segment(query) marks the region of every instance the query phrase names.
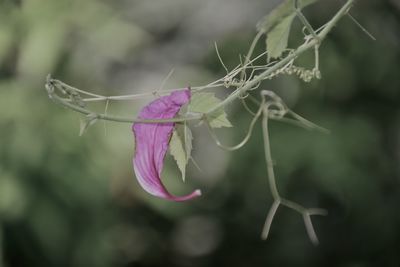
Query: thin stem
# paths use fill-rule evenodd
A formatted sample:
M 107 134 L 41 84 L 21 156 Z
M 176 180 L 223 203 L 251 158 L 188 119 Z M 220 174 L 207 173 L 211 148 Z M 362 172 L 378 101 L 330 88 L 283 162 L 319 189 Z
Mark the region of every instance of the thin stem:
M 315 62 L 315 68 L 318 72 L 319 70 L 319 47 L 317 44 L 314 48 Z
M 255 125 L 258 119 L 262 113 L 262 106 L 264 105 L 260 105 L 260 107 L 258 111 L 254 116 L 249 126 L 249 128 L 246 135 L 242 141 L 236 145 L 234 146 L 227 146 L 222 144 L 219 140 L 216 134 L 212 129 L 212 128 L 208 122 L 207 120 L 206 122 L 208 131 L 218 146 L 228 151 L 233 151 L 239 149 L 245 145 L 247 143 L 251 136 Z
M 376 38 L 364 27 L 355 19 L 353 15 L 348 12 L 347 14 L 350 19 L 363 31 L 366 35 L 374 41 L 376 41 Z
M 102 113 L 96 113 L 85 108 L 78 106 L 66 101 L 50 90 L 48 89 L 49 96 L 53 101 L 66 107 L 77 112 L 87 115 L 91 114 L 97 119 L 112 121 L 116 122 L 131 123 L 161 123 L 182 122 L 202 119 L 205 116 L 202 114 L 197 114 L 189 116 L 184 117 L 180 117 L 169 119 L 143 119 L 109 115 Z M 46 84 L 47 87 L 52 85 Z
M 246 98 L 243 98 L 241 99 L 243 106 L 247 112 L 253 116 L 257 115 L 256 114 L 255 112 L 251 110 L 251 109 L 247 103 L 246 100 Z
M 181 88 L 164 90 L 135 94 L 115 96 L 104 96 L 87 92 L 88 91 L 81 90 L 72 86 L 68 85 L 61 81 L 56 79 L 51 79 L 52 83 L 57 84 L 62 87 L 73 91 L 80 92 L 86 95 L 95 96 L 91 98 L 84 98 L 80 100 L 87 102 L 106 101 L 110 100 L 117 101 L 131 100 L 142 99 L 146 97 L 150 97 L 155 95 L 155 92 L 160 96 L 169 94 L 176 91 L 187 90 L 187 88 Z M 241 72 L 243 68 L 252 68 L 251 64 L 266 54 L 268 52 L 264 52 L 259 55 L 251 61 L 246 65 L 242 67 L 239 65 L 235 68 L 232 71 L 222 78 L 203 86 L 197 86 L 191 87 L 192 92 L 198 92 L 209 89 L 214 88 L 225 88 L 227 84 L 223 81 L 230 80 L 234 79 L 232 78 Z M 233 86 L 237 87 L 242 86 L 242 83 L 229 82 L 229 87 Z M 262 66 L 257 66 L 258 71 L 259 70 L 268 68 L 270 64 Z M 71 102 L 71 99 L 65 97 L 64 102 Z
M 106 137 L 107 135 L 107 121 L 105 120 L 103 120 L 104 124 L 103 122 L 104 129 L 104 133 Z M 109 104 L 109 100 L 107 100 L 106 103 L 105 107 L 104 114 L 107 115 Z
M 254 79 L 250 81 L 244 86 L 237 89 L 232 93 L 223 101 L 207 112 L 209 114 L 217 111 L 234 100 L 239 96 L 251 88 L 260 81 L 266 78 L 274 72 L 281 68 L 294 59 L 316 45 L 317 45 L 325 39 L 327 35 L 333 28 L 342 17 L 347 14 L 348 11 L 351 7 L 354 1 L 355 0 L 348 0 L 330 21 L 326 25 L 322 31 L 317 35 L 319 37 L 305 43 L 298 48 L 283 59 L 267 70 L 263 72 Z
M 303 218 L 306 230 L 309 237 L 311 241 L 314 245 L 318 245 L 319 243 L 319 241 L 313 226 L 312 221 L 310 216 L 307 212 L 303 214 Z
M 293 119 L 284 117 L 270 116 L 269 119 L 270 119 L 287 123 L 309 130 L 315 130 L 321 132 L 325 134 L 330 134 L 330 130 L 329 130 L 314 123 L 310 121 L 286 107 L 285 106 L 286 112 L 287 114 L 293 117 Z M 256 98 L 251 95 L 248 95 L 248 98 L 255 104 L 259 106 L 262 104 L 256 99 Z M 269 91 L 263 91 L 265 92 L 263 93 L 267 92 Z M 249 112 L 251 111 L 250 109 Z
M 58 84 L 64 89 L 66 89 L 74 91 L 81 93 L 85 95 L 91 96 L 99 98 L 105 98 L 104 96 L 88 92 L 69 85 L 59 80 L 53 79 L 52 80 L 53 82 Z
M 265 240 L 268 238 L 273 220 L 278 209 L 280 204 L 280 200 L 274 200 L 274 201 L 269 211 L 262 231 L 261 237 L 264 241 Z
M 306 208 L 299 204 L 295 202 L 282 198 L 281 200 L 281 204 L 286 207 L 296 211 L 299 213 L 304 213 L 308 210 Z
M 134 94 L 114 96 L 104 96 L 100 95 L 92 94 L 83 90 L 76 91 L 79 92 L 83 92 L 88 95 L 95 96 L 91 98 L 84 98 L 81 100 L 85 102 L 108 101 L 117 101 L 134 100 L 141 99 L 154 96 L 156 92 L 159 96 L 167 95 L 173 92 L 178 91 L 187 90 L 187 87 L 183 88 L 171 89 L 162 90 L 158 90 L 150 92 Z M 195 92 L 213 88 L 220 88 L 224 87 L 224 83 L 216 83 L 221 81 L 219 80 L 204 86 L 199 86 L 191 87 L 191 90 Z M 59 80 L 53 79 L 52 81 L 55 83 L 62 83 L 63 85 L 67 85 Z M 76 88 L 68 85 L 72 89 L 74 90 L 78 88 Z M 69 99 L 65 99 L 68 103 Z
M 276 212 L 280 205 L 285 206 L 301 214 L 302 215 L 307 233 L 312 243 L 316 245 L 318 244 L 318 239 L 314 229 L 312 223 L 310 216 L 313 215 L 326 215 L 326 211 L 321 209 L 308 209 L 301 205 L 297 203 L 281 197 L 277 188 L 275 175 L 274 170 L 273 160 L 271 155 L 271 151 L 269 133 L 268 123 L 269 117 L 270 107 L 278 105 L 272 101 L 273 102 L 267 102 L 262 104 L 263 110 L 263 121 L 262 125 L 264 141 L 265 158 L 266 162 L 268 177 L 269 184 L 270 188 L 274 201 L 268 213 L 264 227 L 261 235 L 262 239 L 267 239 Z M 279 99 L 275 97 L 275 95 L 269 91 L 262 91 L 262 97 L 265 98 L 266 96 L 270 97 L 276 101 L 279 101 Z
M 336 14 L 317 35 L 318 38 L 313 38 L 310 42 L 308 40 L 294 51 L 288 54 L 287 56 L 252 79 L 247 81 L 244 85 L 242 83 L 236 84 L 231 83 L 230 86 L 237 86 L 237 89 L 232 92 L 228 97 L 212 108 L 207 113 L 188 117 L 165 120 L 145 120 L 114 116 L 103 114 L 96 114 L 98 119 L 120 122 L 144 122 L 148 123 L 167 122 L 178 122 L 190 120 L 198 120 L 219 110 L 250 90 L 254 88 L 262 81 L 267 78 L 272 74 L 288 64 L 300 55 L 321 42 L 343 16 L 347 14 L 354 1 L 355 0 L 348 0 Z M 109 97 L 96 94 L 90 93 L 68 85 L 58 80 L 51 80 L 53 84 L 56 83 L 63 87 L 76 93 L 76 92 L 95 97 L 90 99 L 81 99 L 84 101 L 115 100 L 142 98 L 154 94 L 152 93 L 148 93 L 126 96 L 121 96 Z M 79 106 L 69 103 L 72 101 L 59 97 L 53 93 L 49 93 L 49 96 L 58 103 L 77 112 L 85 114 L 93 114 L 94 112 Z M 224 79 L 228 78 L 231 79 L 238 74 L 242 72 L 243 69 L 239 68 L 233 74 L 233 76 L 224 77 L 203 87 L 193 88 L 193 91 L 198 91 L 210 88 L 217 87 L 224 85 Z M 165 94 L 178 90 L 184 90 L 187 88 L 180 88 L 182 89 L 165 90 L 158 93 Z M 266 51 L 248 63 L 243 65 L 245 68 L 257 59 L 267 52 Z M 255 44 L 257 40 L 255 37 L 255 43 Z M 217 83 L 222 82 L 222 84 Z
M 313 38 L 318 39 L 318 36 L 314 30 L 311 25 L 301 11 L 301 7 L 300 9 L 298 5 L 298 0 L 294 0 L 294 4 L 296 12 L 297 17 L 300 19 L 303 24 L 307 29 L 309 32 L 313 37 Z
M 264 114 L 262 122 L 263 135 L 264 139 L 264 147 L 266 164 L 267 168 L 268 178 L 270 188 L 272 195 L 275 200 L 279 200 L 281 199 L 277 188 L 275 176 L 274 172 L 273 161 L 271 153 L 270 140 L 269 136 L 268 121 L 268 109 L 264 109 Z
M 170 78 L 173 74 L 174 73 L 174 69 L 171 69 L 171 70 L 166 77 L 165 77 L 160 85 L 160 86 L 157 91 L 157 92 L 163 90 L 164 87 L 166 83 Z
M 348 11 L 353 4 L 354 0 L 348 0 L 346 3 L 327 24 L 325 28 L 317 35 L 319 37 L 305 43 L 296 49 L 296 50 L 274 65 L 260 74 L 252 80 L 245 84 L 244 86 L 237 89 L 233 92 L 223 101 L 208 111 L 207 114 L 210 114 L 219 110 L 225 106 L 233 101 L 248 90 L 254 86 L 259 82 L 266 78 L 274 72 L 285 66 L 287 64 L 292 60 L 296 58 L 300 55 L 322 42 L 327 35 L 337 23 Z
M 245 59 L 244 65 L 247 65 L 249 62 L 253 54 L 255 48 L 260 38 L 262 37 L 263 33 L 264 32 L 259 31 L 254 38 L 252 42 L 248 52 Z M 244 80 L 243 79 L 245 75 L 245 69 L 243 69 L 240 76 L 240 80 Z
M 225 70 L 228 76 L 229 72 L 228 69 L 224 63 L 220 54 L 219 51 L 216 41 L 214 44 L 217 56 L 221 64 Z
M 329 130 L 314 123 L 310 121 L 298 114 L 289 109 L 287 110 L 288 114 L 290 115 L 301 124 L 307 128 L 312 130 L 316 130 L 326 134 L 330 134 L 330 130 Z
M 348 0 L 336 14 L 326 25 L 324 28 L 318 35 L 321 39 L 321 41 L 323 40 L 332 29 L 332 28 L 336 26 L 337 22 L 345 15 L 347 14 L 353 4 L 355 0 Z

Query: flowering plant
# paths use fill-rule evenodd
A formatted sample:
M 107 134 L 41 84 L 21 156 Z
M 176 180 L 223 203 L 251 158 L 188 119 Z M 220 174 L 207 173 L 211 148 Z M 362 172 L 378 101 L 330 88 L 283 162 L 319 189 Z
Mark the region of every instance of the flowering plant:
M 81 128 L 81 133 L 98 120 L 107 120 L 133 123 L 132 129 L 134 133 L 136 145 L 133 162 L 134 170 L 139 183 L 143 189 L 152 195 L 168 200 L 181 201 L 192 199 L 201 195 L 200 190 L 195 190 L 191 193 L 183 196 L 175 196 L 167 191 L 161 180 L 161 173 L 168 148 L 175 159 L 184 179 L 185 177 L 185 167 L 190 158 L 192 146 L 192 136 L 187 121 L 198 121 L 205 125 L 218 146 L 230 151 L 239 149 L 245 145 L 251 136 L 256 123 L 261 117 L 264 142 L 265 157 L 270 188 L 274 200 L 268 213 L 262 233 L 263 240 L 268 237 L 273 219 L 279 207 L 284 206 L 301 214 L 309 237 L 315 245 L 318 241 L 311 219 L 311 215 L 325 215 L 327 211 L 320 209 L 306 208 L 299 204 L 282 197 L 279 192 L 276 183 L 269 136 L 269 119 L 289 122 L 313 130 L 328 131 L 307 120 L 288 108 L 280 97 L 271 91 L 261 90 L 258 98 L 250 93 L 258 89 L 264 81 L 280 75 L 294 75 L 306 82 L 321 78 L 319 67 L 319 48 L 325 38 L 343 16 L 350 16 L 349 11 L 355 0 L 348 0 L 334 16 L 321 28 L 314 30 L 302 12 L 304 8 L 317 0 L 286 0 L 261 20 L 257 27 L 257 32 L 246 56 L 237 67 L 230 71 L 224 64 L 216 46 L 217 55 L 227 73 L 225 76 L 204 86 L 160 91 L 155 92 L 161 96 L 144 107 L 136 118 L 116 116 L 94 112 L 86 107 L 88 101 L 106 101 L 106 107 L 110 101 L 117 100 L 135 99 L 147 95 L 103 96 L 87 92 L 68 85 L 49 76 L 46 85 L 49 97 L 57 103 L 85 115 Z M 224 108 L 238 98 L 253 117 L 246 135 L 236 146 L 226 146 L 221 143 L 213 129 L 233 126 L 227 118 Z M 304 24 L 304 42 L 294 49 L 288 48 L 288 40 L 292 23 L 296 17 Z M 315 65 L 311 70 L 295 65 L 296 59 L 308 50 L 314 50 Z M 223 100 L 216 98 L 213 93 L 202 91 L 218 87 L 233 88 L 232 92 Z M 254 48 L 262 36 L 266 36 L 266 51 L 253 58 Z M 259 108 L 255 111 L 251 110 L 247 104 L 249 100 Z M 265 55 L 267 60 L 266 64 L 256 65 Z M 58 94 L 60 92 L 68 97 L 63 97 Z M 151 91 L 148 96 L 155 95 Z

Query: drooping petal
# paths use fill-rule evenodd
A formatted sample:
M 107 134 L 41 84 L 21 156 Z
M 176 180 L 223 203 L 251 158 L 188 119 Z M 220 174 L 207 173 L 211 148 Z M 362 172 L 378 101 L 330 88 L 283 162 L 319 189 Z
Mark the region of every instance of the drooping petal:
M 166 199 L 176 201 L 185 201 L 201 195 L 200 190 L 195 190 L 190 194 L 183 196 L 174 196 L 169 193 L 161 181 L 161 173 L 163 168 L 164 160 L 169 144 L 170 139 L 175 123 L 134 123 L 132 127 L 135 137 L 136 149 L 133 161 L 134 170 L 139 183 L 147 192 L 155 196 Z M 191 95 L 189 90 L 180 90 L 172 93 L 168 96 L 161 97 L 144 107 L 139 114 L 139 118 L 144 119 L 167 119 L 174 118 L 184 104 L 189 102 Z

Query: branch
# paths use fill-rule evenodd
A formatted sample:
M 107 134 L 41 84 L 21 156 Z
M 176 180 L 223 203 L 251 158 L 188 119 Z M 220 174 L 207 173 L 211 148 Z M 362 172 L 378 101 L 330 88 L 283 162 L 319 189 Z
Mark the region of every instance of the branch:
M 193 91 L 197 91 L 224 86 L 227 79 L 230 80 L 229 86 L 233 86 L 237 87 L 229 96 L 204 114 L 197 114 L 190 116 L 164 120 L 145 120 L 134 118 L 115 116 L 93 112 L 82 106 L 76 105 L 69 99 L 60 97 L 53 91 L 56 85 L 87 95 L 92 96 L 92 98 L 82 98 L 82 102 L 105 100 L 118 100 L 135 99 L 153 95 L 156 92 L 124 96 L 103 96 L 86 92 L 77 88 L 72 87 L 62 82 L 49 77 L 46 84 L 46 88 L 50 97 L 54 102 L 72 110 L 86 115 L 90 114 L 94 115 L 97 119 L 128 123 L 140 122 L 143 123 L 156 123 L 179 122 L 194 120 L 200 120 L 219 110 L 254 88 L 264 80 L 289 64 L 300 55 L 320 44 L 341 18 L 346 15 L 355 0 L 348 0 L 330 21 L 326 25 L 323 30 L 318 33 L 316 38 L 308 40 L 294 51 L 290 53 L 284 58 L 272 66 L 267 65 L 263 67 L 266 70 L 243 83 L 241 82 L 236 83 L 232 81 L 236 75 L 241 74 L 242 77 L 245 70 L 257 59 L 262 55 L 260 55 L 249 62 L 249 59 L 254 49 L 256 42 L 260 39 L 258 34 L 253 42 L 245 59 L 244 65 L 240 68 L 236 69 L 222 78 L 205 86 L 197 87 L 193 87 Z M 183 89 L 165 90 L 156 93 L 166 94 L 178 90 L 185 90 Z
M 85 115 L 91 115 L 95 119 L 107 120 L 110 121 L 128 123 L 161 123 L 182 122 L 194 120 L 199 120 L 204 118 L 205 114 L 195 114 L 191 116 L 180 117 L 169 119 L 142 119 L 108 115 L 104 113 L 96 113 L 87 109 L 84 107 L 75 104 L 70 101 L 59 96 L 55 93 L 55 89 L 59 89 L 56 84 L 54 80 L 49 77 L 48 76 L 48 80 L 46 84 L 46 88 L 50 99 L 51 99 L 56 103 L 68 108 L 74 111 L 81 113 Z
M 268 213 L 261 236 L 264 240 L 268 238 L 273 220 L 280 205 L 285 206 L 301 214 L 303 218 L 307 233 L 311 241 L 316 246 L 319 242 L 311 221 L 311 215 L 327 215 L 326 211 L 322 209 L 309 209 L 297 203 L 281 197 L 276 183 L 276 179 L 274 171 L 274 165 L 271 153 L 268 122 L 271 112 L 285 116 L 286 111 L 283 104 L 279 103 L 280 99 L 270 91 L 262 91 L 261 94 L 263 98 L 263 113 L 262 126 L 264 141 L 265 160 L 266 162 L 269 186 L 274 201 Z M 264 98 L 268 96 L 272 99 L 267 102 Z M 284 109 L 276 111 L 275 107 L 280 107 Z
M 351 7 L 354 1 L 355 0 L 348 0 L 346 3 L 337 13 L 326 25 L 324 29 L 317 35 L 318 39 L 314 39 L 302 45 L 293 52 L 267 70 L 263 72 L 256 77 L 252 80 L 245 84 L 244 86 L 237 89 L 232 93 L 228 97 L 213 108 L 208 111 L 207 114 L 210 114 L 222 108 L 233 101 L 241 95 L 263 80 L 276 71 L 283 67 L 294 59 L 308 50 L 313 48 L 324 40 L 328 34 L 342 17 L 346 15 L 348 11 Z
M 155 95 L 169 94 L 174 91 L 187 89 L 160 90 L 141 94 L 121 96 L 104 96 L 84 91 L 66 84 L 48 76 L 45 86 L 49 97 L 56 103 L 74 111 L 89 116 L 90 120 L 98 119 L 117 122 L 132 123 L 166 123 L 204 120 L 208 126 L 207 118 L 237 99 L 242 99 L 245 106 L 254 116 L 250 124 L 248 132 L 240 143 L 234 146 L 225 146 L 220 143 L 215 133 L 210 128 L 210 133 L 218 145 L 228 150 L 235 150 L 240 148 L 249 140 L 256 122 L 262 116 L 262 126 L 264 141 L 265 158 L 269 185 L 274 201 L 268 213 L 262 233 L 262 238 L 266 239 L 269 235 L 272 223 L 278 209 L 281 205 L 291 209 L 301 214 L 309 237 L 313 244 L 318 244 L 318 239 L 311 220 L 312 215 L 326 215 L 327 211 L 320 209 L 309 209 L 297 203 L 281 197 L 277 186 L 271 150 L 268 124 L 269 119 L 288 120 L 310 129 L 324 130 L 324 129 L 308 121 L 288 108 L 277 95 L 269 91 L 261 91 L 262 103 L 256 102 L 259 106 L 258 112 L 254 113 L 248 108 L 244 99 L 249 96 L 250 91 L 257 89 L 261 82 L 286 71 L 296 70 L 293 61 L 302 54 L 311 49 L 315 49 L 315 67 L 313 71 L 315 77 L 319 77 L 319 71 L 318 66 L 319 62 L 318 47 L 343 16 L 347 15 L 355 0 L 348 0 L 336 14 L 322 28 L 315 31 L 313 29 L 298 7 L 298 0 L 294 0 L 296 14 L 313 37 L 307 36 L 305 42 L 296 49 L 290 52 L 279 61 L 259 66 L 253 66 L 254 62 L 267 53 L 267 51 L 250 60 L 254 50 L 262 34 L 258 33 L 252 42 L 243 64 L 229 72 L 223 63 L 216 46 L 217 55 L 227 72 L 225 76 L 204 86 L 193 87 L 191 91 L 198 91 L 220 87 L 235 87 L 234 91 L 222 101 L 204 113 L 195 113 L 170 119 L 144 119 L 107 115 L 107 108 L 110 100 L 130 100 Z M 86 103 L 92 101 L 107 101 L 105 113 L 96 113 L 86 108 Z M 247 78 L 247 70 L 252 70 Z M 292 119 L 286 118 L 285 115 L 291 116 Z M 87 97 L 82 99 L 81 94 Z M 59 95 L 64 93 L 65 97 Z

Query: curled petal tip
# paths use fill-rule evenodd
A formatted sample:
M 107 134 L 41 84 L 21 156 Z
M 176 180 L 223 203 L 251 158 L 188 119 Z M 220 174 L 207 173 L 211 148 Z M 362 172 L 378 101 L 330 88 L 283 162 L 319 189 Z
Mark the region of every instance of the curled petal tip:
M 202 195 L 201 190 L 196 190 L 191 193 L 191 194 L 184 196 L 176 197 L 178 196 L 172 196 L 168 198 L 170 200 L 179 202 L 182 201 L 190 200 L 198 197 Z

